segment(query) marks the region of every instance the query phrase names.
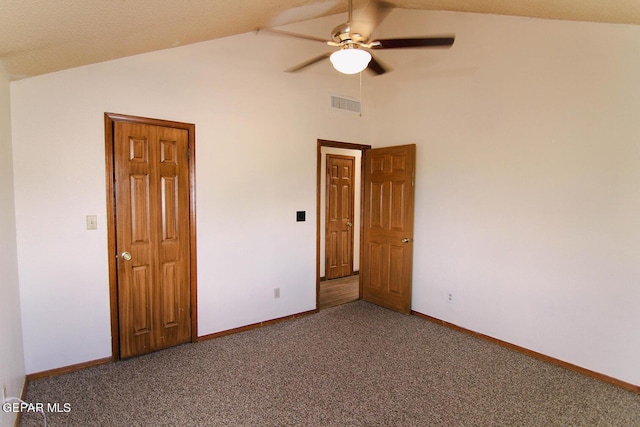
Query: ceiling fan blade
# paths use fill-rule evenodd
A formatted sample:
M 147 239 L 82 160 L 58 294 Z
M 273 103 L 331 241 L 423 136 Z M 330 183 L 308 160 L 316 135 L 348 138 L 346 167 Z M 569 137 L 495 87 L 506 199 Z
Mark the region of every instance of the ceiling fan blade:
M 332 52 L 328 52 L 323 54 L 306 61 L 302 63 L 285 70 L 287 72 L 296 72 L 321 61 L 325 59 L 329 58 Z
M 294 33 L 286 31 L 269 28 L 259 28 L 255 31 L 260 32 L 264 32 L 282 36 L 291 37 L 321 42 L 327 44 L 328 40 L 318 37 L 302 34 Z
M 436 47 L 449 47 L 453 45 L 455 38 L 453 37 L 427 37 L 425 38 L 405 38 L 383 39 L 375 40 L 370 43 L 372 49 L 386 49 L 409 48 Z
M 387 70 L 373 55 L 368 65 L 367 69 L 377 75 L 379 75 L 383 74 L 387 72 Z
M 354 12 L 351 24 L 351 32 L 359 34 L 366 40 L 368 40 L 373 32 L 393 8 L 393 4 L 378 0 L 370 0 L 364 8 L 354 11 Z

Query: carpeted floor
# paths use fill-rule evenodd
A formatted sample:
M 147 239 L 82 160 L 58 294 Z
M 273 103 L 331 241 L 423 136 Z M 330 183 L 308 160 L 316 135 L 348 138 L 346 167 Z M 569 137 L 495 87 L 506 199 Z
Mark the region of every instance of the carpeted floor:
M 70 404 L 71 412 L 48 413 L 49 426 L 640 426 L 640 395 L 520 354 L 413 316 L 406 316 L 359 301 L 325 310 L 319 313 L 270 326 L 195 344 L 188 344 L 122 362 L 98 366 L 77 372 L 30 382 L 25 400 L 36 402 Z M 24 413 L 21 426 L 41 426 L 43 421 L 40 414 Z

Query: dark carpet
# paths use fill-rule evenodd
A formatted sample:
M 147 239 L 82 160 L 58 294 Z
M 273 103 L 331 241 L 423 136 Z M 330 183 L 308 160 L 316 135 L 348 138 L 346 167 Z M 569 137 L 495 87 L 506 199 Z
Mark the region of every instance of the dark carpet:
M 34 402 L 70 404 L 70 412 L 48 412 L 49 426 L 640 426 L 640 395 L 541 361 L 413 316 L 406 316 L 364 302 L 358 301 L 285 322 L 196 344 L 187 344 L 152 354 L 29 383 L 25 400 Z M 35 413 L 23 413 L 21 426 L 42 426 L 42 415 Z

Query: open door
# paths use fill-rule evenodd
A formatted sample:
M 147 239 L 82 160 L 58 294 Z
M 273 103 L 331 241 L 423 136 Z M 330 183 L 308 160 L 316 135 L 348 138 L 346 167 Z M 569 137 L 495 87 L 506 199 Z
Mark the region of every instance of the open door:
M 363 226 L 364 236 L 361 267 L 362 295 L 364 300 L 407 314 L 411 312 L 414 205 L 414 188 L 416 145 L 405 145 L 366 150 L 364 154 L 364 221 Z

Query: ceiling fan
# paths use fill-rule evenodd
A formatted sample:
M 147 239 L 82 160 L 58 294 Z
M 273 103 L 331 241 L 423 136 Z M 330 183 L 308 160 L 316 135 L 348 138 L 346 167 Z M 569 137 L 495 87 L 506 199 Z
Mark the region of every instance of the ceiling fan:
M 348 21 L 334 28 L 331 34 L 331 40 L 274 29 L 263 28 L 262 30 L 281 35 L 322 42 L 330 46 L 340 48 L 336 51 L 325 53 L 285 70 L 291 72 L 297 72 L 309 66 L 329 58 L 335 69 L 343 74 L 355 74 L 367 69 L 377 75 L 383 74 L 388 71 L 381 63 L 372 56 L 369 50 L 385 49 L 451 47 L 456 39 L 452 36 L 440 37 L 397 38 L 370 40 L 371 34 L 393 7 L 391 4 L 377 0 L 371 0 L 364 9 L 358 10 L 355 21 L 352 6 L 352 0 L 348 0 Z

